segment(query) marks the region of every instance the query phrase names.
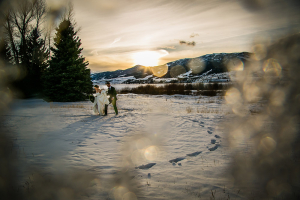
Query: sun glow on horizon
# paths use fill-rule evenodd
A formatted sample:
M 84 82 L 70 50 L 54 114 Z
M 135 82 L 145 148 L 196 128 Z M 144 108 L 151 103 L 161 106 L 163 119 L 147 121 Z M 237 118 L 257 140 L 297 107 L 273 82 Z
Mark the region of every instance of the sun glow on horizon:
M 138 52 L 133 54 L 134 64 L 137 65 L 141 65 L 149 67 L 157 66 L 160 58 L 166 55 L 168 55 L 168 52 L 164 50 L 160 50 L 159 52 L 157 51 L 146 51 Z

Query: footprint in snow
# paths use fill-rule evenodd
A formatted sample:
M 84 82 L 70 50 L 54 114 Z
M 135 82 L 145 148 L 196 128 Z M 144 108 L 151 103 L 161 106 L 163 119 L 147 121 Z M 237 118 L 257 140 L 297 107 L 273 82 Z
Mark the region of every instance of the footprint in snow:
M 215 138 L 222 138 L 218 135 L 215 135 Z
M 181 165 L 181 163 L 178 163 L 178 162 L 183 160 L 187 158 L 185 157 L 181 157 L 174 159 L 168 161 L 174 165 L 176 165 L 177 162 L 180 167 Z M 191 154 L 186 154 L 186 156 L 193 157 L 198 155 L 203 152 L 201 151 L 196 151 L 198 152 L 190 153 Z
M 142 165 L 134 168 L 137 169 L 148 169 L 157 164 L 155 163 L 148 163 L 150 164 Z
M 210 131 L 206 131 L 210 134 L 212 134 L 214 132 Z
M 185 159 L 185 157 L 181 157 L 174 159 L 168 161 L 171 163 L 176 163 Z
M 211 131 L 214 131 L 214 128 L 210 127 L 207 128 Z
M 199 152 L 195 152 L 190 154 L 186 154 L 187 156 L 191 156 L 190 157 L 199 155 L 199 154 L 203 152 L 201 151 L 197 151 Z
M 201 127 L 204 127 L 204 122 L 201 121 L 200 124 Z
M 215 146 L 208 149 L 210 151 L 215 151 L 220 145 L 221 144 L 216 144 Z
M 211 139 L 211 144 L 215 144 L 216 142 L 216 140 L 215 139 Z

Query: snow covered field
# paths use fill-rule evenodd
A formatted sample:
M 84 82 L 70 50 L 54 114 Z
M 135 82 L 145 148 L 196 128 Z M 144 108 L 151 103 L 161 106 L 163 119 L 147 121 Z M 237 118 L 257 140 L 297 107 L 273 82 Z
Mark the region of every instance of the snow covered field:
M 65 180 L 73 169 L 90 173 L 92 177 L 87 184 L 91 188 L 79 197 L 86 199 L 199 199 L 244 199 L 247 192 L 252 191 L 234 185 L 228 171 L 231 160 L 231 154 L 224 138 L 223 123 L 227 121 L 231 114 L 222 97 L 207 97 L 175 95 L 171 96 L 155 96 L 128 94 L 118 96 L 119 115 L 115 117 L 112 106 L 109 106 L 108 116 L 97 116 L 92 114 L 92 103 L 88 101 L 69 103 L 48 103 L 39 99 L 17 100 L 13 103 L 12 110 L 6 117 L 6 124 L 12 132 L 19 152 L 21 171 L 19 176 L 22 177 L 21 186 L 25 181 L 29 192 L 31 187 L 36 187 L 34 176 L 38 173 L 48 174 L 50 178 L 57 176 Z M 247 150 L 245 143 L 243 149 Z
M 121 90 L 125 88 L 134 88 L 145 85 L 152 85 L 158 87 L 164 86 L 166 84 L 114 84 L 113 87 L 115 87 L 117 91 Z M 107 86 L 103 83 L 101 84 L 100 82 L 99 87 L 104 89 L 107 90 Z M 94 84 L 99 84 L 95 82 L 94 82 Z

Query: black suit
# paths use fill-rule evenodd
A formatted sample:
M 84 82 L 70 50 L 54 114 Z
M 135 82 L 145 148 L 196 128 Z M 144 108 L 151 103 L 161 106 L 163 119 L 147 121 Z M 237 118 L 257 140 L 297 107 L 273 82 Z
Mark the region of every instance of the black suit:
M 118 114 L 118 110 L 116 104 L 117 99 L 116 95 L 117 95 L 115 88 L 111 86 L 112 87 L 108 88 L 107 95 L 111 96 L 109 98 L 109 102 L 112 103 L 113 106 L 115 111 L 116 115 Z M 107 115 L 107 106 L 109 105 L 105 105 L 105 115 Z

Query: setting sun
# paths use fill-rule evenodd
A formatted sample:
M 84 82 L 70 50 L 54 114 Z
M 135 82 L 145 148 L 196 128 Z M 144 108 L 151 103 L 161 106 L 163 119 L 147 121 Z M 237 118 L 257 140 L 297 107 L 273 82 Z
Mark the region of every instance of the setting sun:
M 133 57 L 135 65 L 152 66 L 157 66 L 159 61 L 160 56 L 161 57 L 160 53 L 153 51 L 142 51 L 144 52 L 140 52 L 134 53 Z

